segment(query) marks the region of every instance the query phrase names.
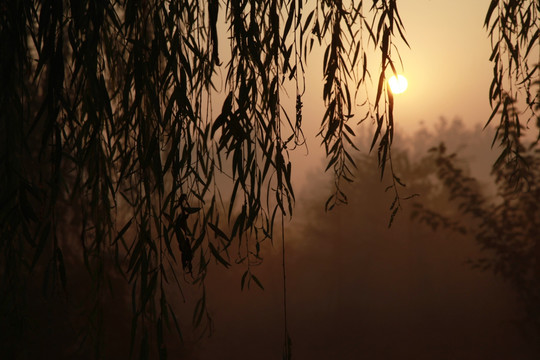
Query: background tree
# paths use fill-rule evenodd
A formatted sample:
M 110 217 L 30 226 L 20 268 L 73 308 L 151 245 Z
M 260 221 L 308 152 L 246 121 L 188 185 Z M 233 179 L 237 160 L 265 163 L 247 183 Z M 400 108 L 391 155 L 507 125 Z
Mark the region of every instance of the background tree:
M 430 151 L 438 168 L 438 176 L 449 192 L 450 199 L 456 204 L 464 218 L 435 211 L 418 204 L 418 212 L 414 215 L 435 227 L 441 226 L 472 235 L 485 251 L 485 257 L 473 260 L 472 265 L 483 270 L 490 270 L 508 280 L 515 288 L 527 311 L 527 323 L 535 328 L 536 335 L 540 329 L 540 236 L 538 230 L 540 218 L 537 202 L 539 196 L 538 187 L 540 124 L 540 89 L 538 53 L 540 46 L 540 3 L 529 1 L 504 1 L 492 0 L 484 20 L 492 42 L 493 79 L 489 91 L 492 113 L 486 124 L 486 128 L 494 118 L 499 117 L 492 145 L 498 144 L 501 149 L 498 159 L 494 162 L 492 172 L 496 186 L 496 197 L 489 197 L 475 178 L 467 175 L 455 154 L 447 154 L 444 143 Z
M 446 154 L 446 146 L 442 145 L 432 150 L 434 160 L 438 169 L 438 176 L 449 193 L 449 198 L 459 209 L 458 215 L 434 211 L 425 205 L 417 204 L 417 210 L 413 215 L 434 228 L 441 227 L 449 228 L 458 232 L 471 234 L 483 249 L 483 255 L 477 259 L 471 259 L 471 265 L 482 270 L 489 270 L 509 281 L 516 290 L 527 311 L 526 323 L 534 327 L 537 334 L 540 330 L 540 311 L 539 307 L 540 297 L 540 235 L 539 230 L 540 214 L 537 200 L 539 195 L 538 174 L 540 161 L 538 148 L 524 153 L 522 159 L 527 166 L 519 175 L 519 184 L 516 190 L 516 173 L 511 163 L 496 169 L 493 173 L 497 187 L 497 197 L 491 197 L 486 194 L 476 178 L 468 176 L 461 166 L 456 163 L 458 159 L 455 154 Z
M 493 79 L 489 91 L 492 113 L 486 124 L 486 128 L 494 118 L 499 118 L 492 145 L 498 144 L 502 151 L 493 165 L 492 172 L 496 187 L 496 196 L 490 196 L 480 184 L 478 179 L 468 175 L 461 159 L 454 153 L 448 154 L 444 143 L 431 149 L 431 156 L 438 169 L 438 176 L 449 193 L 449 199 L 459 208 L 458 215 L 437 211 L 418 203 L 414 216 L 436 228 L 441 227 L 449 228 L 461 233 L 471 234 L 484 251 L 484 256 L 471 260 L 471 266 L 484 270 L 489 270 L 509 281 L 516 290 L 527 311 L 526 324 L 533 327 L 533 336 L 537 337 L 540 330 L 540 310 L 538 306 L 540 299 L 540 234 L 538 230 L 540 218 L 537 202 L 539 196 L 538 187 L 540 124 L 540 90 L 538 53 L 540 45 L 540 4 L 530 1 L 506 1 L 492 0 L 486 15 L 485 22 L 492 44 Z

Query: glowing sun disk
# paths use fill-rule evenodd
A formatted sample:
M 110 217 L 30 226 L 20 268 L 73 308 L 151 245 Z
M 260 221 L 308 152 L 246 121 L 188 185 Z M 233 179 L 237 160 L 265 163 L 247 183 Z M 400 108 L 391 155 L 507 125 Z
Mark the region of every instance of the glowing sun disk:
M 402 75 L 397 75 L 397 78 L 396 76 L 392 76 L 388 81 L 388 83 L 393 94 L 398 94 L 402 93 L 406 90 L 408 86 L 408 82 L 406 78 Z

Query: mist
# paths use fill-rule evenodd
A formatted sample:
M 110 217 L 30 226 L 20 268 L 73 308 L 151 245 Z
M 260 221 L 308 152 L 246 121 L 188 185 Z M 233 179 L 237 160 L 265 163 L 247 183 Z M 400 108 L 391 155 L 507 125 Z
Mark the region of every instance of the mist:
M 249 269 L 260 280 L 263 290 L 252 280 L 241 289 L 241 280 L 246 268 L 245 264 L 234 264 L 234 249 L 230 251 L 230 269 L 211 263 L 205 280 L 206 304 L 211 318 L 202 322 L 211 328 L 192 327 L 193 314 L 200 291 L 196 286 L 185 285 L 182 293 L 170 300 L 179 318 L 183 342 L 169 328 L 168 349 L 170 358 L 201 360 L 220 359 L 276 359 L 282 356 L 286 325 L 292 344 L 292 357 L 299 359 L 537 359 L 540 354 L 536 334 L 526 327 L 526 314 L 513 288 L 501 277 L 471 267 L 466 261 L 480 257 L 483 253 L 473 238 L 440 228 L 435 230 L 411 218 L 416 203 L 421 203 L 441 213 L 456 215 L 457 211 L 435 176 L 435 168 L 427 153 L 429 148 L 444 142 L 451 153 L 456 151 L 466 173 L 479 179 L 486 194 L 494 196 L 494 185 L 488 173 L 498 151 L 490 147 L 494 131 L 467 126 L 460 119 L 448 120 L 442 118 L 431 127 L 425 126 L 412 134 L 396 138 L 392 155 L 394 170 L 406 186 L 399 188 L 402 206 L 389 229 L 392 193 L 386 190 L 391 179 L 387 175 L 381 180 L 375 151 L 369 155 L 369 132 L 360 140 L 355 181 L 343 187 L 349 202 L 326 212 L 323 205 L 333 190 L 333 180 L 315 166 L 308 174 L 296 174 L 296 204 L 293 216 L 284 218 L 287 321 L 285 326 L 281 227 L 278 219 L 273 241 L 266 240 L 261 248 L 262 263 Z M 61 294 L 46 298 L 41 295 L 41 278 L 28 286 L 33 295 L 27 316 L 32 326 L 25 336 L 30 346 L 16 345 L 22 358 L 68 358 L 78 349 L 87 349 L 85 358 L 93 358 L 92 340 L 80 341 L 89 319 L 80 314 L 90 311 L 89 292 L 90 277 L 80 263 L 69 265 L 69 299 Z M 123 280 L 112 275 L 106 291 L 98 300 L 105 311 L 97 315 L 103 327 L 100 343 L 103 358 L 124 358 L 130 347 L 131 290 Z M 325 166 L 324 159 L 319 159 L 321 168 Z
M 458 152 L 468 173 L 479 178 L 490 193 L 489 169 L 496 155 L 489 150 L 493 132 L 465 126 L 462 121 L 442 119 L 431 128 L 424 127 L 408 138 L 402 137 L 393 151 L 394 167 L 405 184 L 401 196 L 420 195 L 408 200 L 402 200 L 402 209 L 389 229 L 390 205 L 394 196 L 384 191 L 390 181 L 386 176 L 381 182 L 375 155 L 360 154 L 356 181 L 345 188 L 350 203 L 325 213 L 324 204 L 332 188 L 327 178 L 314 172 L 307 175 L 312 180 L 301 186 L 293 219 L 285 225 L 288 328 L 292 341 L 293 357 L 299 359 L 391 359 L 404 358 L 427 359 L 537 359 L 540 351 L 522 325 L 525 315 L 511 286 L 491 273 L 471 268 L 465 261 L 483 255 L 473 238 L 442 229 L 433 230 L 409 218 L 415 201 L 428 203 L 437 210 L 447 213 L 455 210 L 437 184 L 426 156 L 428 148 L 445 141 L 450 151 Z M 253 270 L 265 287 L 264 291 L 254 286 L 248 291 L 240 291 L 240 278 L 245 268 L 235 268 L 231 271 L 213 271 L 207 282 L 215 333 L 197 344 L 193 359 L 275 359 L 281 356 L 284 335 L 281 242 L 279 238 L 264 249 L 264 263 Z

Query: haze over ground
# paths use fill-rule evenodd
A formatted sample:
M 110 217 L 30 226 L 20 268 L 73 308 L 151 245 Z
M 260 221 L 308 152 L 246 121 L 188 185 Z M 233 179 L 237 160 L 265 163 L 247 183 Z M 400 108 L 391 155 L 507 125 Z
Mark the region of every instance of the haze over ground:
M 358 182 L 347 188 L 350 203 L 325 214 L 323 205 L 331 185 L 321 176 L 310 174 L 311 180 L 299 194 L 299 202 L 293 219 L 286 227 L 288 314 L 294 357 L 301 359 L 356 359 L 360 358 L 381 359 L 409 358 L 422 359 L 536 359 L 538 349 L 520 334 L 519 320 L 524 316 L 509 285 L 490 273 L 471 269 L 465 262 L 469 258 L 476 258 L 482 254 L 472 238 L 442 230 L 435 232 L 425 226 L 409 220 L 411 204 L 406 202 L 391 228 L 387 228 L 392 197 L 384 192 L 386 182 L 380 182 L 377 170 L 367 166 L 360 174 Z M 244 268 L 236 268 L 231 272 L 215 271 L 209 278 L 210 309 L 215 318 L 215 334 L 195 347 L 200 359 L 210 359 L 216 356 L 226 359 L 272 359 L 280 356 L 283 328 L 280 237 L 273 246 L 267 246 L 263 265 L 252 269 L 265 286 L 264 292 L 253 285 L 250 291 L 239 292 L 239 282 Z M 452 147 L 466 139 L 466 131 L 460 134 L 461 125 L 445 125 L 440 130 L 454 138 L 445 139 Z M 479 143 L 468 149 L 469 155 L 490 142 L 492 134 L 487 133 L 479 137 Z M 423 196 L 440 208 L 446 204 L 421 191 L 420 202 Z M 414 179 L 410 179 L 411 192 L 422 188 Z M 431 133 L 433 140 L 444 140 Z

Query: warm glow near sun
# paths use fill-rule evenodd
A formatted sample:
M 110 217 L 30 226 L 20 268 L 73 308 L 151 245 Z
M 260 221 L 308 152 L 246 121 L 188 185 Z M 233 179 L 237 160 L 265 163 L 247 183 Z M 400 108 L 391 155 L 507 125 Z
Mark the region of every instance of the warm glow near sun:
M 396 76 L 392 76 L 388 81 L 388 83 L 393 94 L 398 94 L 402 93 L 406 90 L 408 86 L 408 82 L 406 78 L 402 75 L 397 75 L 397 78 Z

